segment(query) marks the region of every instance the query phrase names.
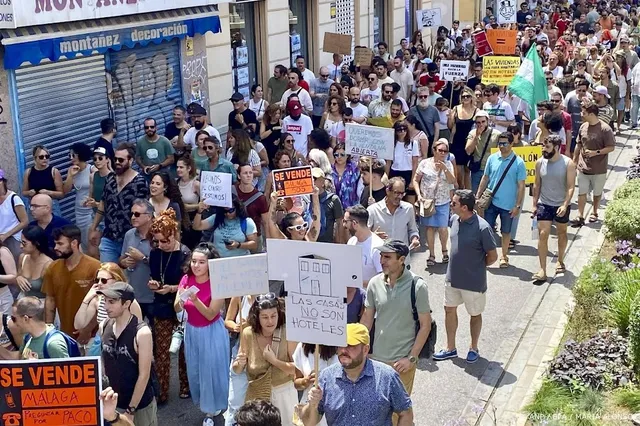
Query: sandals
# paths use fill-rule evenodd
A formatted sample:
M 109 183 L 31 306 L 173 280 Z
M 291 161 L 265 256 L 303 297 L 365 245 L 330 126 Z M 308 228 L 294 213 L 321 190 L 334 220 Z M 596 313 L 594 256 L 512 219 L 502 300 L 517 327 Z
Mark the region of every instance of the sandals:
M 516 241 L 512 239 L 511 239 L 509 243 L 508 249 L 509 248 L 510 250 L 514 249 L 516 245 Z
M 581 217 L 577 217 L 576 219 L 571 220 L 571 222 L 570 222 L 572 227 L 577 228 L 581 227 L 585 225 L 585 219 Z
M 183 392 L 179 394 L 179 398 L 182 399 L 189 399 L 191 396 L 190 392 Z
M 589 222 L 592 223 L 599 221 L 597 213 L 591 213 L 590 217 L 589 218 Z
M 563 273 L 567 272 L 566 271 L 566 267 L 563 262 L 558 262 L 555 270 L 556 274 Z
M 533 274 L 532 279 L 535 282 L 543 282 L 547 281 L 548 277 L 539 271 L 538 273 Z
M 448 250 L 443 250 L 442 253 L 442 262 L 443 264 L 447 264 L 449 261 L 449 259 Z
M 499 263 L 499 267 L 503 269 L 506 268 L 510 267 L 508 257 L 506 257 L 506 256 L 501 258 Z
M 435 256 L 431 255 L 430 255 L 426 263 L 428 267 L 429 266 L 435 266 Z

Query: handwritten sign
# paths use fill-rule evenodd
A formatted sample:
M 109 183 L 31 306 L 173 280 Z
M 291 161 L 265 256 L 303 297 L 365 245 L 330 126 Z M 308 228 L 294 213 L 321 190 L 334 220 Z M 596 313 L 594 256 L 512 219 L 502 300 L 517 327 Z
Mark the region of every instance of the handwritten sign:
M 359 125 L 348 123 L 346 125 L 345 146 L 347 154 L 354 156 L 367 156 L 380 159 L 393 160 L 394 154 L 394 130 L 375 126 Z
M 373 52 L 368 47 L 362 46 L 356 46 L 354 50 L 354 63 L 358 66 L 370 66 L 373 55 Z
M 506 24 L 516 23 L 516 12 L 517 8 L 515 0 L 501 0 L 499 8 L 498 6 L 497 22 L 499 25 Z
M 526 179 L 525 184 L 535 184 L 535 168 L 537 160 L 542 157 L 542 146 L 526 146 L 524 147 L 514 147 L 513 150 L 515 154 L 522 158 L 525 164 L 527 176 Z M 491 148 L 491 154 L 499 152 L 499 148 Z
M 211 286 L 211 297 L 214 299 L 220 299 L 248 295 L 264 294 L 269 292 L 267 254 L 257 254 L 237 257 L 215 259 L 209 260 L 209 266 Z
M 515 51 L 517 36 L 517 30 L 493 29 L 489 29 L 487 32 L 487 38 L 493 50 L 494 54 L 513 55 Z
M 519 57 L 501 56 L 483 56 L 483 69 L 482 82 L 485 84 L 494 83 L 500 86 L 509 85 L 520 67 L 521 61 Z
M 99 357 L 88 357 L 84 358 L 76 358 L 18 361 L 0 361 L 0 387 L 1 391 L 0 406 L 0 424 L 20 426 L 53 425 L 80 426 L 98 426 L 103 424 L 103 418 L 99 396 L 101 389 L 101 361 Z
M 475 46 L 478 56 L 482 57 L 488 55 L 492 55 L 493 51 L 492 47 L 489 42 L 485 31 L 474 32 L 473 37 Z
M 232 207 L 232 175 L 227 173 L 212 172 L 208 171 L 201 172 L 200 192 L 200 197 L 203 202 L 209 206 Z
M 440 78 L 446 81 L 456 81 L 467 80 L 469 73 L 469 62 L 467 61 L 445 60 L 441 60 L 440 67 Z
M 323 52 L 337 53 L 347 55 L 351 55 L 352 53 L 351 47 L 352 43 L 352 35 L 327 32 L 324 33 L 323 48 Z
M 440 26 L 442 21 L 442 16 L 440 8 L 434 8 L 432 9 L 427 9 L 417 10 L 416 12 L 417 28 Z
M 301 195 L 309 194 L 313 193 L 313 180 L 310 166 L 305 166 L 301 167 L 296 167 L 285 169 L 275 170 L 272 172 L 273 182 L 273 186 L 279 197 L 291 197 Z
M 300 294 L 289 292 L 286 298 L 286 316 L 287 338 L 291 341 L 320 344 L 324 345 L 342 347 L 346 346 L 347 305 L 343 298 L 305 294 Z

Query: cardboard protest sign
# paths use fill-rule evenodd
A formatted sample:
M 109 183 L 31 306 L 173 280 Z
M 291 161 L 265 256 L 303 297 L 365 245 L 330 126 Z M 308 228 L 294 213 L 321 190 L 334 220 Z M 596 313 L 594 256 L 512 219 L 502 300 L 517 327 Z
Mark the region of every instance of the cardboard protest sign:
M 373 56 L 372 50 L 367 47 L 361 46 L 356 46 L 354 50 L 354 63 L 358 66 L 370 66 Z
M 347 155 L 360 156 L 367 156 L 380 159 L 392 160 L 394 155 L 395 134 L 393 128 L 383 128 L 375 126 L 360 125 L 348 123 L 346 125 L 345 147 Z
M 326 32 L 324 33 L 323 50 L 324 52 L 337 53 L 347 55 L 351 55 L 352 51 L 352 35 L 348 35 L 335 33 Z
M 535 166 L 538 159 L 542 157 L 542 146 L 526 146 L 524 147 L 516 147 L 512 148 L 515 154 L 522 158 L 525 164 L 527 175 L 526 179 L 525 184 L 531 184 L 535 183 Z M 499 148 L 491 148 L 491 154 L 499 152 Z
M 96 357 L 75 358 L 20 361 L 0 361 L 0 387 L 2 394 L 0 401 L 0 424 L 22 426 L 51 425 L 80 426 L 100 426 L 104 423 L 99 396 L 102 388 L 101 359 Z
M 286 316 L 287 338 L 292 341 L 338 346 L 346 346 L 346 287 L 362 287 L 362 248 L 357 246 L 299 241 L 267 239 L 269 279 L 283 281 L 286 294 Z
M 517 18 L 516 13 L 516 0 L 501 0 L 499 6 L 498 4 L 497 22 L 499 25 L 506 24 L 516 23 Z
M 200 199 L 206 204 L 210 206 L 215 206 L 231 208 L 232 206 L 232 175 L 227 173 L 212 172 L 208 171 L 202 171 L 200 179 Z
M 313 193 L 313 180 L 310 166 L 303 166 L 299 167 L 294 167 L 286 169 L 275 170 L 272 172 L 273 182 L 273 186 L 279 197 L 291 197 L 301 195 L 309 194 Z
M 441 8 L 434 8 L 432 9 L 427 9 L 417 10 L 416 12 L 417 28 L 430 27 L 436 27 L 441 25 L 442 19 Z
M 445 60 L 441 60 L 440 67 L 440 78 L 446 81 L 456 81 L 467 80 L 469 73 L 469 62 L 467 61 Z
M 489 29 L 487 32 L 487 38 L 493 50 L 493 54 L 508 55 L 513 55 L 515 51 L 517 36 L 517 30 L 493 29 Z
M 485 56 L 483 59 L 483 68 L 482 83 L 487 84 L 493 83 L 501 86 L 509 85 L 520 67 L 521 61 L 519 57 L 499 56 Z
M 236 257 L 213 259 L 208 261 L 209 265 L 211 288 L 211 297 L 214 299 L 221 299 L 247 295 L 265 294 L 269 292 L 268 272 L 267 261 L 267 254 L 256 254 Z
M 492 47 L 489 42 L 485 31 L 481 31 L 473 34 L 474 42 L 476 50 L 478 56 L 482 57 L 488 55 L 492 55 L 493 53 Z

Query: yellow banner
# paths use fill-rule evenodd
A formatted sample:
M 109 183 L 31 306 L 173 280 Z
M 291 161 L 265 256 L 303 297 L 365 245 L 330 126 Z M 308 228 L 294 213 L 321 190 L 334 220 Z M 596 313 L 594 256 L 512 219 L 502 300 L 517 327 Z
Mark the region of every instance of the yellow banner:
M 535 166 L 538 159 L 542 157 L 542 146 L 536 146 L 514 147 L 513 150 L 515 154 L 522 158 L 525 164 L 527 176 L 525 184 L 534 184 L 535 180 Z M 491 148 L 491 154 L 499 152 L 499 148 Z M 484 73 L 483 75 L 483 82 L 484 80 Z
M 519 57 L 502 56 L 483 56 L 483 68 L 482 83 L 487 84 L 494 83 L 500 86 L 508 86 L 517 72 L 521 64 L 521 61 Z

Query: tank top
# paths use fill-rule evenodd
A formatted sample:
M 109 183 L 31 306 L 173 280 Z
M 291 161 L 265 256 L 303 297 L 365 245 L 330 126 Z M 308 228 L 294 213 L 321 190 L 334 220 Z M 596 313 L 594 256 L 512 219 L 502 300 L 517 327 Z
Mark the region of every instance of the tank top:
M 93 176 L 93 190 L 91 196 L 96 202 L 102 201 L 103 193 L 105 184 L 108 177 L 110 173 L 102 177 L 97 171 Z M 93 208 L 94 212 L 97 211 L 97 208 Z
M 560 154 L 560 159 L 553 162 L 543 158 L 540 167 L 540 176 L 541 184 L 539 201 L 543 204 L 556 207 L 563 204 L 566 196 L 567 182 L 566 174 L 569 158 Z
M 179 179 L 178 184 L 182 199 L 185 204 L 197 204 L 199 201 L 199 196 L 194 192 L 194 188 L 195 178 L 185 184 Z
M 458 146 L 462 146 L 463 150 L 466 143 L 467 137 L 470 132 L 475 124 L 474 118 L 478 108 L 475 109 L 473 114 L 470 119 L 461 119 L 458 114 L 458 108 L 456 108 L 454 118 L 456 131 L 453 138 L 452 145 Z
M 146 324 L 140 324 L 136 317 L 132 316 L 130 321 L 117 339 L 113 330 L 114 319 L 108 320 L 104 326 L 102 338 L 102 355 L 105 376 L 109 377 L 110 385 L 119 396 L 117 404 L 118 408 L 125 409 L 129 407 L 138 375 L 138 354 L 135 350 L 134 343 L 138 329 Z M 147 382 L 145 391 L 136 409 L 142 409 L 148 406 L 153 399 L 152 379 Z M 152 365 L 152 375 L 154 374 Z
M 52 191 L 56 190 L 55 184 L 53 176 L 53 166 L 49 165 L 46 169 L 42 170 L 38 170 L 34 167 L 31 167 L 28 179 L 29 187 L 30 190 L 34 190 L 37 192 L 44 189 Z
M 38 278 L 36 279 L 31 279 L 29 280 L 31 287 L 29 291 L 24 293 L 25 296 L 31 296 L 43 299 L 47 296 L 42 291 L 43 278 Z M 28 255 L 24 255 L 22 263 L 22 269 L 24 272 L 24 265 Z
M 92 209 L 83 205 L 84 201 L 89 197 L 90 183 L 91 166 L 86 164 L 86 167 L 77 174 L 73 179 L 73 186 L 76 191 L 75 202 L 75 211 L 76 215 L 86 215 L 91 214 Z

